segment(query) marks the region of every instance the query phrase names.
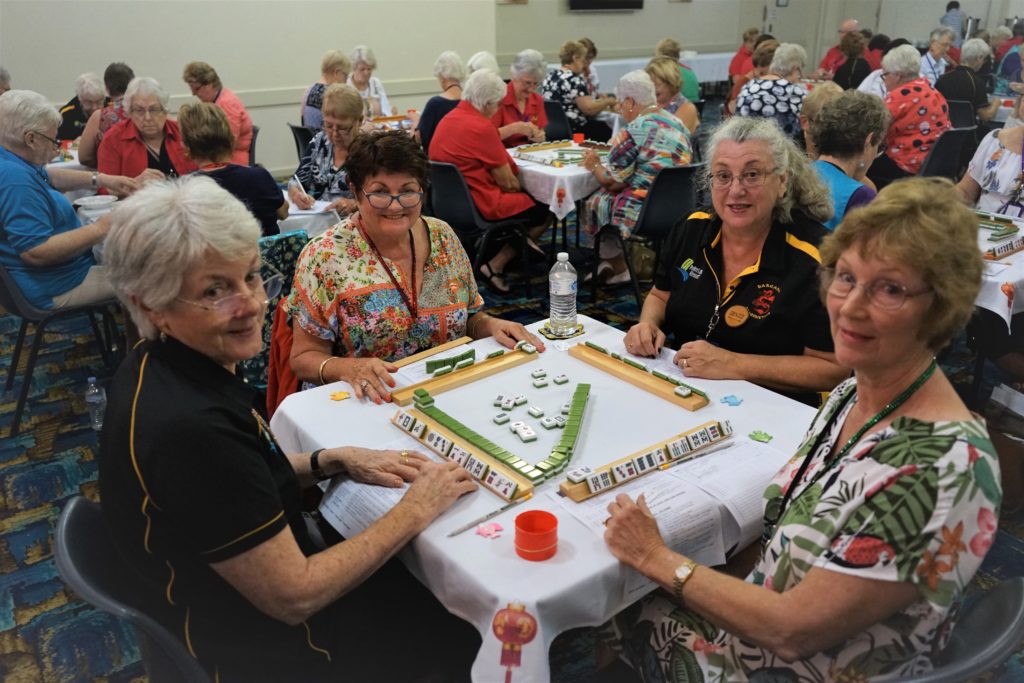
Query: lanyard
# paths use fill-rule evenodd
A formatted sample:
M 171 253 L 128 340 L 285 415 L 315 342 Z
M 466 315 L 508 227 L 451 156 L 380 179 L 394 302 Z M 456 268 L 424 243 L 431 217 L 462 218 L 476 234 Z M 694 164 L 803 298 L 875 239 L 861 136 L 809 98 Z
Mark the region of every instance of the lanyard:
M 1012 206 L 1018 209 L 1018 216 L 1024 214 L 1024 207 L 1020 202 L 1021 196 L 1024 189 L 1024 149 L 1022 149 L 1020 157 L 1021 159 L 1021 172 L 1018 178 L 1016 187 L 1007 201 L 995 211 L 999 214 L 1005 214 L 1007 209 Z
M 798 469 L 782 499 L 775 498 L 766 505 L 762 538 L 762 545 L 766 548 L 774 534 L 775 528 L 781 519 L 793 496 L 794 491 L 806 473 L 812 461 L 833 427 L 834 423 L 856 392 L 851 392 L 837 409 L 819 432 L 817 437 Z M 832 459 L 826 450 L 823 457 L 827 461 L 803 488 L 802 492 L 808 490 L 838 463 L 862 437 L 870 429 L 902 405 L 930 378 L 937 366 L 936 362 L 933 358 L 931 363 L 908 387 L 864 424 L 841 448 Z
M 361 233 L 377 257 L 392 283 L 399 293 L 414 321 L 418 318 L 418 308 L 416 300 L 416 289 L 417 285 L 415 244 L 411 227 L 408 233 L 412 258 L 412 272 L 411 276 L 412 288 L 412 296 L 410 297 L 398 281 L 388 264 L 363 226 L 361 217 L 358 217 L 358 225 Z

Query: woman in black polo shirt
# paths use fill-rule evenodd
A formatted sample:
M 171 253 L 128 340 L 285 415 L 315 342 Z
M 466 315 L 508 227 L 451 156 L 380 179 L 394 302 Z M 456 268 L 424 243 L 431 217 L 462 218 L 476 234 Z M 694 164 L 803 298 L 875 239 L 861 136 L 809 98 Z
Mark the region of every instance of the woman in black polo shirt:
M 656 356 L 669 333 L 681 345 L 674 359 L 687 376 L 715 379 L 744 379 L 813 403 L 810 392 L 829 391 L 849 373 L 835 364 L 827 316 L 818 295 L 817 272 L 820 261 L 817 245 L 826 233 L 821 223 L 832 215 L 830 196 L 802 154 L 771 120 L 736 116 L 717 129 L 709 144 L 709 179 L 713 212 L 696 211 L 674 228 L 662 250 L 653 288 L 645 301 L 639 322 L 626 335 L 626 349 L 637 356 Z
M 382 588 L 373 573 L 462 494 L 477 488 L 466 472 L 453 463 L 443 466 L 414 453 L 343 447 L 296 454 L 283 453 L 266 423 L 263 397 L 235 375 L 235 364 L 262 349 L 261 322 L 278 284 L 260 279 L 259 224 L 241 203 L 208 177 L 190 176 L 177 181 L 151 184 L 115 211 L 104 254 L 114 287 L 146 339 L 127 356 L 112 384 L 98 467 L 102 505 L 114 541 L 125 560 L 152 588 L 138 599 L 221 681 L 404 680 L 410 672 L 430 670 L 437 658 L 449 658 L 456 670 L 468 671 L 472 648 L 460 649 L 461 635 L 441 646 L 415 631 L 423 622 L 446 632 L 471 627 L 449 616 L 436 601 L 416 601 L 417 583 L 409 577 Z M 310 540 L 300 513 L 300 487 L 340 473 L 366 483 L 394 487 L 413 482 L 399 503 L 364 532 L 317 553 Z M 394 643 L 401 643 L 402 658 L 392 657 Z

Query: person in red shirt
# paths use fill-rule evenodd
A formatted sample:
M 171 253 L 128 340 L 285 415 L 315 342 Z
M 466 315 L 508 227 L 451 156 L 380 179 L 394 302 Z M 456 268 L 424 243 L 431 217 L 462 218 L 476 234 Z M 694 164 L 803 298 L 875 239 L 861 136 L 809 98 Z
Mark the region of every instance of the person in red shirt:
M 888 49 L 891 40 L 886 34 L 876 34 L 871 37 L 868 43 L 865 58 L 872 71 L 876 70 L 881 68 L 881 61 L 884 54 Z
M 838 40 L 837 44 L 831 47 L 821 61 L 816 76 L 819 79 L 830 80 L 840 65 L 846 61 L 846 57 L 840 49 Z M 848 19 L 842 22 L 838 31 L 838 38 L 840 42 L 847 33 L 859 30 L 859 22 L 855 19 Z
M 548 207 L 535 201 L 521 189 L 517 176 L 518 168 L 502 144 L 498 131 L 492 120 L 507 92 L 506 85 L 497 74 L 489 70 L 473 72 L 465 84 L 462 102 L 438 124 L 429 151 L 430 160 L 454 164 L 462 173 L 478 211 L 488 221 L 518 220 L 524 223 L 531 238 L 539 237 L 547 228 L 550 222 Z M 481 265 L 479 273 L 493 289 L 502 292 L 510 291 L 503 278 L 505 265 L 517 254 L 515 248 L 506 243 L 497 254 Z
M 253 123 L 244 105 L 234 92 L 223 86 L 215 69 L 205 62 L 195 61 L 186 65 L 183 72 L 183 79 L 193 94 L 202 102 L 213 103 L 223 109 L 228 119 L 235 142 L 231 162 L 241 165 L 249 165 L 250 149 L 253 137 Z
M 761 32 L 757 27 L 752 27 L 745 30 L 742 35 L 742 44 L 730 62 L 728 74 L 733 85 L 737 79 L 743 76 L 752 70 L 752 57 L 757 39 Z
M 994 61 L 997 66 L 1010 49 L 1024 43 L 1024 22 L 1017 22 L 1012 28 L 1012 38 L 1000 44 L 996 49 Z
M 541 52 L 531 49 L 526 49 L 517 54 L 510 67 L 511 79 L 507 86 L 506 93 L 492 119 L 498 130 L 505 147 L 513 147 L 531 142 L 540 142 L 545 140 L 545 129 L 547 121 L 543 100 L 536 91 L 546 75 L 546 64 Z

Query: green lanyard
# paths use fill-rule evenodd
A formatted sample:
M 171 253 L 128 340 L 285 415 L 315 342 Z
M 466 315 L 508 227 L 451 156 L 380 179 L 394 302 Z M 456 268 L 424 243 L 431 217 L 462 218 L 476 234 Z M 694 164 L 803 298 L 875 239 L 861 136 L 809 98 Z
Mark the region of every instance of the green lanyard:
M 766 505 L 762 538 L 762 546 L 766 548 L 774 533 L 775 527 L 782 517 L 792 498 L 794 491 L 805 474 L 811 462 L 830 430 L 833 423 L 842 412 L 847 403 L 854 397 L 855 392 L 851 392 L 842 405 L 838 407 L 829 420 L 820 431 L 813 445 L 805 457 L 783 498 L 775 498 Z M 915 381 L 871 418 L 848 440 L 831 460 L 817 472 L 802 490 L 806 491 L 824 476 L 832 467 L 842 459 L 867 431 L 902 405 L 930 378 L 937 366 L 934 357 L 929 365 Z M 830 456 L 826 452 L 825 459 Z

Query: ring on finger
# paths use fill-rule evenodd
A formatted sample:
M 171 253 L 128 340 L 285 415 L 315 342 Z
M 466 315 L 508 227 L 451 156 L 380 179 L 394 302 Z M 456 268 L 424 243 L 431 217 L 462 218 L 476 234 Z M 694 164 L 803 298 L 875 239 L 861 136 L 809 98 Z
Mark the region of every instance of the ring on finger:
M 365 391 L 365 390 L 369 384 L 369 380 L 365 379 L 362 379 L 360 383 L 360 388 Z
M 688 366 L 688 361 L 685 357 L 682 364 L 684 369 L 686 369 Z
M 409 460 L 409 452 L 407 451 L 402 451 L 401 450 L 400 455 L 402 462 L 402 464 L 408 464 Z

